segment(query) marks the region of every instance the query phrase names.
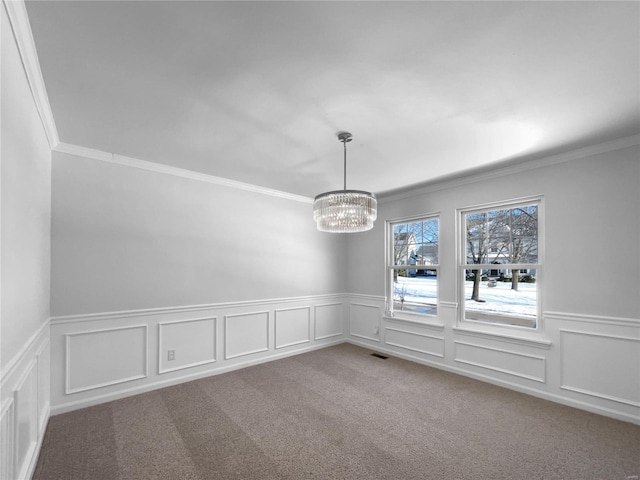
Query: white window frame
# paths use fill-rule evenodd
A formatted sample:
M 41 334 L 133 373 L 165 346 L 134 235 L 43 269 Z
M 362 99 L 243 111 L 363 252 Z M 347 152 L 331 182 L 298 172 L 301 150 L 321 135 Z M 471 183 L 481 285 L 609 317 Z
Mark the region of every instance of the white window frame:
M 440 212 L 435 212 L 418 215 L 388 220 L 385 223 L 385 310 L 385 317 L 411 322 L 443 326 L 438 320 L 440 309 L 440 268 L 441 256 L 440 249 L 441 219 Z M 411 265 L 394 265 L 394 227 L 398 225 L 410 223 L 429 221 L 430 220 L 438 220 L 438 265 L 429 265 L 428 270 L 436 270 L 436 315 L 403 311 L 397 311 L 393 309 L 394 299 L 394 290 L 393 274 L 394 270 L 401 270 L 410 269 Z
M 545 210 L 543 194 L 476 205 L 456 209 L 456 237 L 457 245 L 456 252 L 458 313 L 457 324 L 459 328 L 484 331 L 489 333 L 494 332 L 499 334 L 507 331 L 525 334 L 531 333 L 536 334 L 543 333 L 543 308 L 542 287 L 544 283 L 544 214 Z M 465 283 L 467 270 L 486 270 L 494 269 L 499 265 L 493 264 L 467 264 L 467 245 L 465 215 L 471 213 L 476 213 L 527 206 L 537 204 L 538 210 L 538 252 L 537 263 L 533 264 L 518 263 L 514 264 L 499 264 L 500 269 L 524 268 L 531 269 L 536 269 L 536 328 L 500 323 L 487 322 L 481 320 L 469 319 L 465 318 Z

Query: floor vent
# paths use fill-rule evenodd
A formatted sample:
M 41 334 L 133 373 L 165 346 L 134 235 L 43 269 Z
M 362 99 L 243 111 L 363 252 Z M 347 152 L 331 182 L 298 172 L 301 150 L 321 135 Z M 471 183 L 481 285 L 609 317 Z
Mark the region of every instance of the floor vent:
M 371 357 L 372 356 L 382 359 L 388 359 L 388 356 L 383 355 L 378 353 L 371 353 Z

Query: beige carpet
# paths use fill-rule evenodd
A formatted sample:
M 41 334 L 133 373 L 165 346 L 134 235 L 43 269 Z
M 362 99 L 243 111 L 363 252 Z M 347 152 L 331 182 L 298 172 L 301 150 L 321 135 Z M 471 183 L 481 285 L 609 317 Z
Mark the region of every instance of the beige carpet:
M 268 479 L 606 479 L 635 480 L 640 474 L 640 427 L 581 411 L 392 357 L 385 360 L 370 356 L 371 351 L 344 344 L 52 417 L 47 430 L 34 477 L 38 480 L 161 479 Z

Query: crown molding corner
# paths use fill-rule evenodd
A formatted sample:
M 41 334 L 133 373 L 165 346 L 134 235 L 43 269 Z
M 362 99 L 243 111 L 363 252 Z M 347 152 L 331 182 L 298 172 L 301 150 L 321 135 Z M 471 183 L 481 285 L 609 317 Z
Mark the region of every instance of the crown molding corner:
M 59 138 L 41 70 L 24 0 L 2 0 L 5 7 L 23 66 L 37 110 L 42 122 L 49 145 L 52 151 L 59 143 Z
M 52 150 L 55 152 L 67 154 L 81 157 L 91 159 L 109 162 L 112 162 L 114 155 L 103 151 L 97 150 L 63 142 L 59 142 Z

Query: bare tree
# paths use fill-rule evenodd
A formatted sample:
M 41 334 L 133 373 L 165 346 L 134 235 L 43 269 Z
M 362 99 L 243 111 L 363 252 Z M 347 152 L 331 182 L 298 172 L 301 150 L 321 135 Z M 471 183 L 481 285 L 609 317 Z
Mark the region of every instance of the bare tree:
M 537 236 L 538 227 L 537 206 L 515 208 L 510 210 L 509 225 L 510 263 L 529 263 L 533 258 L 537 262 L 538 245 Z M 518 290 L 520 271 L 513 268 L 511 290 Z
M 499 233 L 502 233 L 504 225 L 500 218 L 502 211 L 496 212 L 483 212 L 468 214 L 466 218 L 467 242 L 467 253 L 468 263 L 473 264 L 484 264 L 488 263 L 490 248 L 494 243 Z M 473 286 L 471 300 L 481 302 L 479 288 L 482 275 L 481 269 L 472 269 L 473 281 Z
M 474 264 L 503 263 L 528 263 L 532 260 L 537 261 L 537 205 L 531 205 L 509 209 L 468 214 L 466 218 L 467 239 L 467 264 Z M 473 287 L 471 299 L 480 302 L 479 288 L 482 274 L 481 269 L 472 269 Z M 512 290 L 518 290 L 519 276 L 519 269 L 512 269 Z

